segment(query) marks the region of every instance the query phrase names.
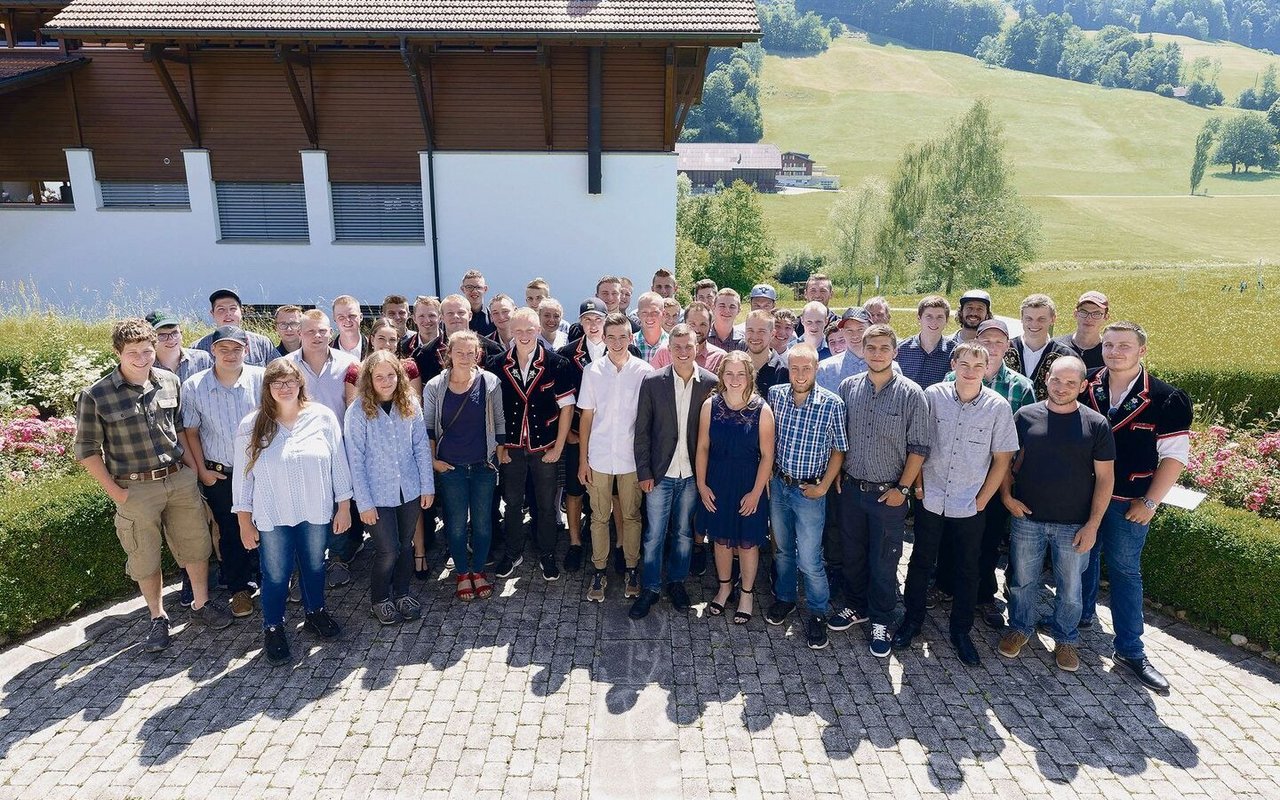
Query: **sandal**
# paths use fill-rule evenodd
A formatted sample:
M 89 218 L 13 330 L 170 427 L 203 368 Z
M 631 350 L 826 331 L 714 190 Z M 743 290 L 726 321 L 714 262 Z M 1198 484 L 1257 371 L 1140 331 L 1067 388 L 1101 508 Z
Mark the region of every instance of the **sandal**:
M 746 625 L 752 618 L 752 613 L 746 612 L 741 610 L 737 610 L 732 619 L 733 624 L 738 625 Z M 741 587 L 740 592 L 745 595 L 753 595 L 753 590 L 747 590 L 745 587 Z
M 414 555 L 414 569 L 413 573 L 415 578 L 419 580 L 426 580 L 430 577 L 428 568 L 427 555 Z
M 469 576 L 474 586 L 476 596 L 480 599 L 487 599 L 491 597 L 493 593 L 493 588 L 484 573 L 471 573 Z
M 708 604 L 708 613 L 712 616 L 722 616 L 725 610 L 725 606 L 712 600 Z M 732 583 L 732 579 L 728 579 L 722 580 L 718 579 L 718 583 L 723 584 Z
M 468 602 L 473 600 L 476 595 L 476 590 L 471 579 L 471 576 L 466 574 L 459 574 L 456 578 L 456 585 L 455 596 L 459 601 Z

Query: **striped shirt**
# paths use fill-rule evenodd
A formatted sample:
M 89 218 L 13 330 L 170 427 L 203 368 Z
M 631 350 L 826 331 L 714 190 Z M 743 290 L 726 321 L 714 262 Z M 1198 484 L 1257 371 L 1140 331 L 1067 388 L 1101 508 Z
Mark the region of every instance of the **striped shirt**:
M 193 375 L 213 366 L 213 359 L 210 354 L 202 350 L 183 347 L 175 369 L 169 370 L 177 375 L 180 381 L 184 382 Z M 160 361 L 157 356 L 156 367 L 163 369 L 168 369 Z
M 265 367 L 271 361 L 280 356 L 276 345 L 267 337 L 251 331 L 246 330 L 245 333 L 249 341 L 245 359 L 246 364 Z M 194 348 L 208 353 L 212 353 L 211 349 L 213 333 L 210 333 L 195 343 Z
M 416 401 L 412 402 L 413 414 L 404 418 L 394 406 L 389 412 L 378 406 L 372 419 L 367 416 L 362 403 L 358 400 L 347 409 L 344 428 L 344 439 L 357 510 L 361 512 L 374 508 L 390 508 L 423 495 L 434 495 L 433 456 L 422 410 Z
M 351 356 L 339 350 L 329 348 L 329 357 L 322 369 L 317 373 L 306 363 L 302 348 L 286 356 L 299 366 L 305 378 L 309 399 L 328 407 L 339 421 L 343 419 L 346 411 L 345 392 L 345 379 L 350 366 L 359 363 Z
M 259 406 L 265 368 L 245 364 L 231 388 L 224 386 L 211 368 L 197 373 L 182 383 L 182 420 L 185 428 L 197 429 L 205 460 L 228 466 L 235 464 L 235 441 L 241 420 Z
M 815 385 L 803 405 L 797 406 L 794 401 L 790 383 L 773 386 L 768 391 L 768 401 L 775 415 L 775 466 L 792 478 L 804 480 L 819 478 L 824 475 L 833 451 L 846 451 L 848 447 L 845 404 L 837 395 Z
M 868 373 L 861 373 L 845 380 L 840 387 L 840 395 L 847 407 L 849 448 L 844 464 L 845 472 L 853 479 L 875 483 L 888 483 L 900 480 L 909 453 L 928 457 L 930 450 L 930 421 L 928 405 L 923 390 L 911 380 L 894 373 L 884 387 L 877 391 Z
M 251 471 L 246 471 L 247 457 L 236 458 L 233 473 L 233 512 L 251 512 L 255 527 L 260 531 L 303 523 L 326 524 L 332 520 L 335 502 L 351 499 L 353 493 L 348 462 L 342 441 L 341 426 L 331 410 L 320 404 L 309 401 L 302 409 L 291 430 L 281 425 L 269 446 L 261 451 Z M 241 422 L 236 439 L 236 453 L 247 453 L 254 423 L 260 411 L 254 411 Z
M 178 434 L 184 428 L 179 409 L 180 383 L 175 374 L 153 367 L 147 381 L 140 386 L 127 383 L 118 367 L 79 394 L 77 401 L 76 431 L 73 443 L 74 457 L 79 461 L 97 454 L 102 457 L 109 473 L 113 475 L 126 475 L 160 469 L 181 461 L 183 453 Z

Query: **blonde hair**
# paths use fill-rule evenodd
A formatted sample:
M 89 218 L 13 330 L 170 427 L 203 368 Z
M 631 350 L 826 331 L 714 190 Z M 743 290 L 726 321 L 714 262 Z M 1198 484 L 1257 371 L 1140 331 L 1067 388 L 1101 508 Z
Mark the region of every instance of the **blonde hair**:
M 357 395 L 363 411 L 368 419 L 373 419 L 376 415 L 380 401 L 372 380 L 372 375 L 374 368 L 384 363 L 391 364 L 397 377 L 397 384 L 393 391 L 391 400 L 402 418 L 408 418 L 414 415 L 416 405 L 402 361 L 390 351 L 374 351 L 361 363 L 357 382 Z
M 727 366 L 734 363 L 741 363 L 745 365 L 748 381 L 744 399 L 749 404 L 754 400 L 760 398 L 756 389 L 755 376 L 756 370 L 749 354 L 744 351 L 735 350 L 727 354 L 721 361 L 717 369 L 717 385 L 714 393 L 726 396 L 727 388 L 724 381 L 724 374 Z
M 449 336 L 446 345 L 448 366 L 451 370 L 453 366 L 452 355 L 454 348 L 461 344 L 469 344 L 475 347 L 477 351 L 477 362 L 483 358 L 483 350 L 481 347 L 479 336 L 473 331 L 469 330 L 461 330 Z

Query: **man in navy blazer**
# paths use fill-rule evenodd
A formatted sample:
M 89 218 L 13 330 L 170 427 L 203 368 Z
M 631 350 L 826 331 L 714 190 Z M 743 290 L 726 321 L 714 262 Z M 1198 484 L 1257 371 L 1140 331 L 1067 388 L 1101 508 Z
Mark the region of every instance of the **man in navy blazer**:
M 666 564 L 668 594 L 675 608 L 683 612 L 691 606 L 683 583 L 688 574 L 692 549 L 692 516 L 697 495 L 693 467 L 700 410 L 717 385 L 717 377 L 696 364 L 697 334 L 686 324 L 680 323 L 671 330 L 668 344 L 672 363 L 645 378 L 641 384 L 635 429 L 635 456 L 639 486 L 646 495 L 646 515 L 648 527 L 643 540 L 642 592 L 629 611 L 631 619 L 642 619 L 659 599 L 662 582 L 662 559 L 668 530 L 675 536 Z

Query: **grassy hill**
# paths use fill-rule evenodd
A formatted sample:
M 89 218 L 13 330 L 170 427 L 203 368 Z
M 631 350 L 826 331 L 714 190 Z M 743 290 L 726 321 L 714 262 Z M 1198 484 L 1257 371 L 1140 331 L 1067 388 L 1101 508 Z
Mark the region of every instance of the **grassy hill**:
M 1280 65 L 1280 56 L 1266 53 L 1227 41 L 1202 41 L 1183 36 L 1164 34 L 1152 34 L 1157 42 L 1172 41 L 1178 43 L 1187 63 L 1198 57 L 1206 56 L 1221 63 L 1218 85 L 1230 102 L 1234 102 L 1239 93 L 1246 88 L 1253 87 L 1259 83 L 1262 72 L 1271 64 Z
M 867 175 L 888 176 L 906 144 L 937 135 L 978 96 L 988 97 L 997 116 L 1003 121 L 1018 188 L 1043 219 L 1042 261 L 1110 260 L 1181 263 L 1207 261 L 1246 263 L 1280 260 L 1280 175 L 1253 175 L 1233 179 L 1212 167 L 1202 186 L 1211 197 L 1189 197 L 1187 179 L 1195 135 L 1209 115 L 1239 113 L 1229 109 L 1204 110 L 1150 93 L 1104 88 L 1039 75 L 987 67 L 973 58 L 844 36 L 823 55 L 806 58 L 766 57 L 761 86 L 766 141 L 788 150 L 808 152 L 852 189 Z M 802 242 L 816 245 L 834 194 L 765 196 L 765 208 L 779 245 Z M 1190 56 L 1198 54 L 1194 46 L 1223 47 L 1223 83 L 1240 80 L 1252 63 L 1237 49 L 1266 60 L 1266 55 L 1242 48 L 1187 41 Z

